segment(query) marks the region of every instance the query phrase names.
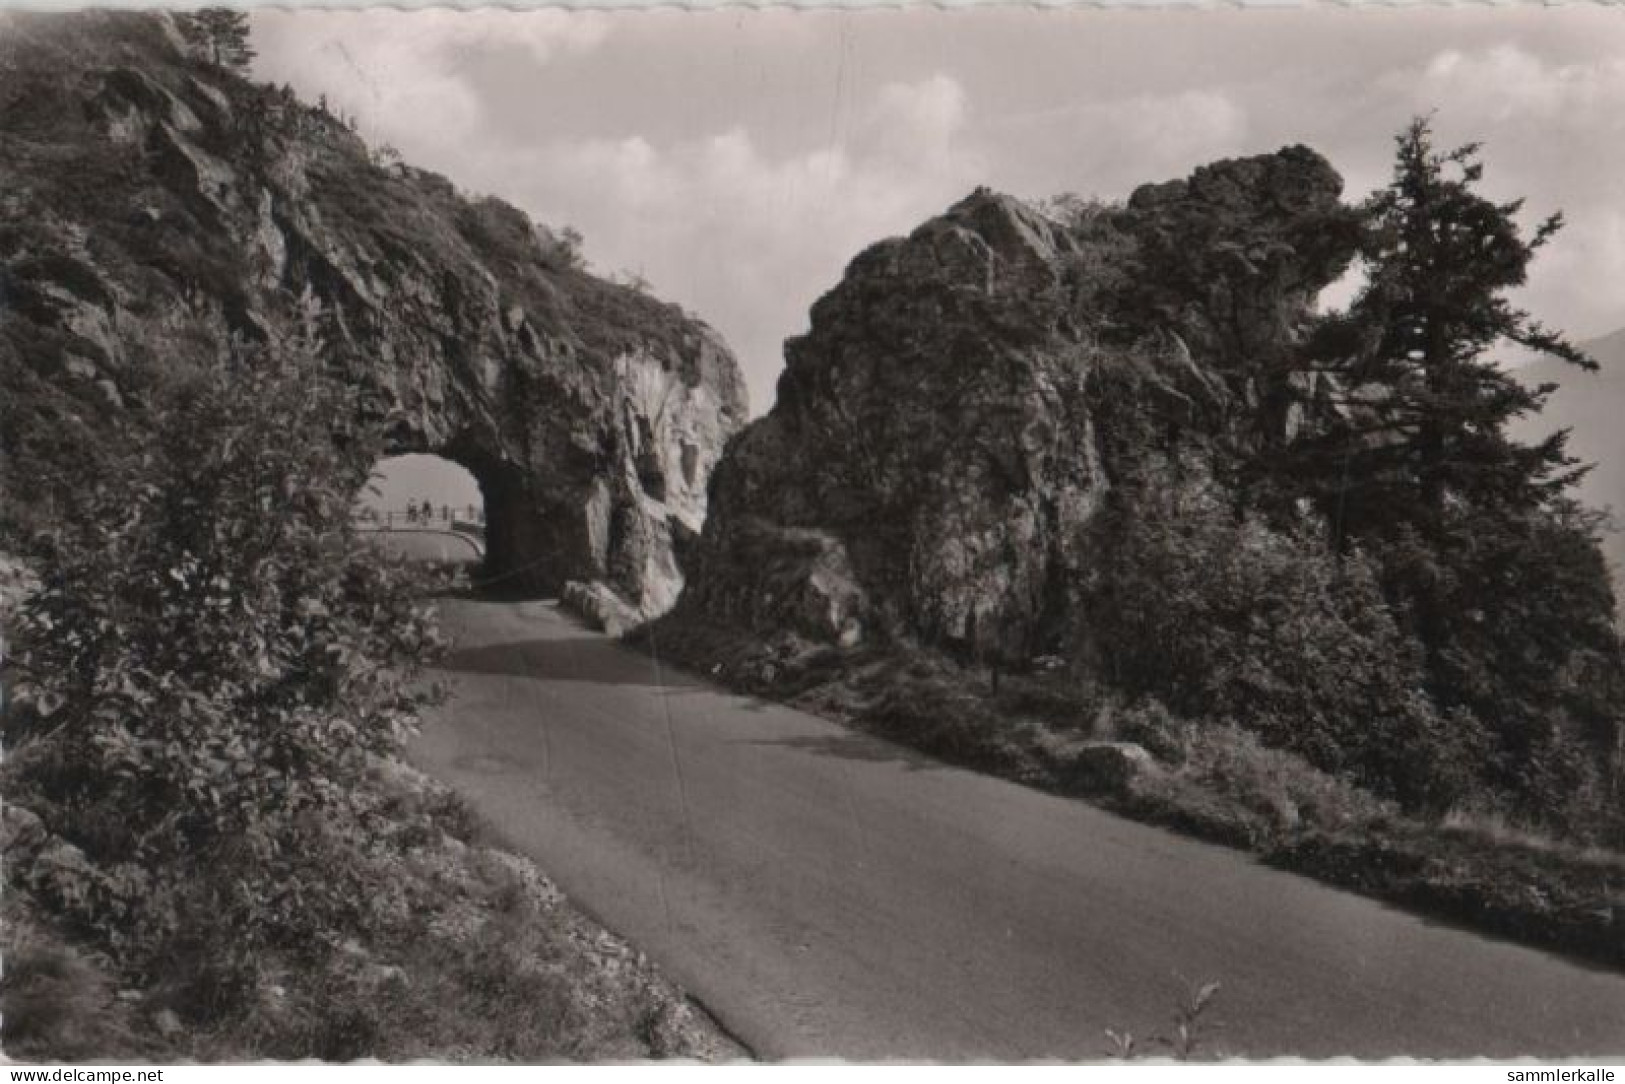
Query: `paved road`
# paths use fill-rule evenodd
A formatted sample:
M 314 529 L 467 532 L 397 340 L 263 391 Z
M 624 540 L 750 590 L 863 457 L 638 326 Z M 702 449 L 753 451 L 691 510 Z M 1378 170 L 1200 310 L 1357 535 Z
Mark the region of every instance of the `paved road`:
M 367 529 L 362 536 L 389 553 L 410 560 L 475 563 L 484 555 L 478 542 L 466 535 L 453 531 L 434 528 Z
M 721 692 L 584 630 L 548 603 L 451 602 L 443 612 L 460 645 L 446 664 L 457 692 L 413 747 L 418 762 L 462 790 L 514 846 L 534 856 L 582 906 L 642 947 L 763 1057 L 998 1059 L 1103 1057 L 1106 1026 L 1144 1034 L 1163 1026 L 1188 981 L 1220 980 L 1214 1041 L 1237 1056 L 1625 1054 L 1625 978 L 1442 926 L 1264 867 L 1240 855 L 1118 818 L 1087 806 L 948 767 L 800 713 Z

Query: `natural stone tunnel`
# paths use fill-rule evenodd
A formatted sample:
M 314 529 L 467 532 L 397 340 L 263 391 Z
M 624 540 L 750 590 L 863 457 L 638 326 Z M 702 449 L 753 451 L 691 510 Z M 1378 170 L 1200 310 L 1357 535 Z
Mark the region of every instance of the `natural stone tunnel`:
M 516 392 L 465 386 L 457 366 L 415 371 L 404 389 L 397 382 L 382 400 L 389 414 L 388 452 L 436 454 L 466 469 L 479 484 L 486 516 L 486 556 L 481 580 L 503 594 L 556 595 L 571 581 L 606 584 L 644 616 L 662 612 L 675 601 L 683 583 L 676 550 L 704 526 L 707 481 L 728 436 L 743 422 L 745 409 L 731 356 L 710 333 L 697 333 L 687 343 L 646 345 L 615 357 L 601 374 L 579 365 L 572 375 L 597 378 L 570 395 L 535 399 L 521 411 Z M 520 354 L 496 369 L 498 388 L 535 361 Z
M 414 260 L 391 268 L 390 302 L 355 317 L 344 309 L 377 293 L 378 283 L 340 265 L 342 286 L 322 283 L 330 302 L 327 337 L 349 364 L 370 408 L 386 422 L 389 454 L 432 453 L 466 468 L 480 485 L 486 511 L 485 583 L 507 594 L 556 595 L 570 582 L 605 585 L 643 617 L 669 609 L 683 588 L 677 550 L 704 526 L 709 476 L 727 440 L 747 418 L 743 382 L 732 354 L 714 332 L 676 307 L 572 268 L 548 266 L 535 227 L 511 207 L 489 200 L 459 209 L 456 219 L 474 255 L 503 267 L 501 278 L 484 265 L 456 276 Z
M 727 439 L 747 418 L 743 384 L 735 359 L 713 331 L 677 307 L 588 273 L 573 248 L 502 201 L 469 197 L 440 175 L 378 159 L 344 123 L 279 91 L 185 62 L 164 20 L 129 20 L 128 45 L 151 54 L 144 64 L 113 54 L 47 85 L 55 89 L 4 109 L 83 118 L 83 124 L 54 129 L 60 161 L 117 161 L 98 186 L 92 227 L 59 185 L 12 185 L 12 220 L 26 224 L 0 256 L 0 284 L 25 353 L 11 369 L 74 399 L 77 410 L 137 411 L 142 367 L 166 364 L 181 325 L 205 353 L 300 345 L 358 389 L 360 414 L 388 432 L 386 454 L 432 453 L 462 465 L 477 478 L 487 503 L 489 576 L 511 592 L 555 593 L 572 580 L 598 584 L 643 616 L 667 609 L 683 586 L 675 550 L 703 526 L 708 477 Z

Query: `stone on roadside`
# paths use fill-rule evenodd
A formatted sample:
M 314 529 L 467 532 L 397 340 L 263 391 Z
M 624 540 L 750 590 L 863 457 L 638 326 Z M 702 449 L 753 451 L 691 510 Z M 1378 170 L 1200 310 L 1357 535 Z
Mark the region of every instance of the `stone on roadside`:
M 560 601 L 564 608 L 581 617 L 608 635 L 618 637 L 642 623 L 642 615 L 604 583 L 572 581 L 564 586 Z
M 1090 793 L 1122 797 L 1130 795 L 1136 781 L 1159 770 L 1156 759 L 1141 746 L 1132 742 L 1098 741 L 1079 745 L 1071 754 L 1064 769 L 1064 778 L 1069 787 Z

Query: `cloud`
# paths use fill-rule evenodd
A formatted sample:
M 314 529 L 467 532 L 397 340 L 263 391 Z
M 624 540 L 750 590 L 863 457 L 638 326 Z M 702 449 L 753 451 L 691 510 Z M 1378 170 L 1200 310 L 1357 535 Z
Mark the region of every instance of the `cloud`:
M 1575 122 L 1591 125 L 1610 116 L 1617 119 L 1625 109 L 1625 60 L 1611 58 L 1568 64 L 1552 64 L 1511 43 L 1471 52 L 1447 50 L 1435 55 L 1415 82 L 1412 96 L 1416 101 L 1450 108 L 1451 113 L 1497 123 L 1522 121 L 1562 127 Z
M 510 178 L 507 194 L 545 221 L 575 225 L 586 235 L 586 255 L 602 272 L 634 271 L 648 278 L 661 295 L 690 307 L 718 326 L 740 353 L 755 406 L 768 406 L 781 361 L 781 336 L 803 325 L 810 302 L 836 282 L 846 262 L 867 244 L 910 228 L 969 191 L 986 167 L 982 157 L 958 140 L 968 108 L 962 88 L 947 76 L 935 75 L 915 82 L 888 84 L 825 144 L 772 155 L 748 130 L 737 125 L 688 141 L 662 142 L 656 134 L 552 143 L 541 147 L 488 148 L 467 164 L 475 175 Z
M 1539 318 L 1583 337 L 1610 331 L 1620 323 L 1625 298 L 1625 209 L 1621 209 L 1619 177 L 1625 174 L 1625 60 L 1612 53 L 1584 59 L 1553 60 L 1510 42 L 1469 50 L 1444 48 L 1416 67 L 1392 71 L 1381 80 L 1390 100 L 1406 103 L 1412 112 L 1434 111 L 1439 146 L 1482 140 L 1486 170 L 1482 190 L 1495 199 L 1529 198 L 1520 220 L 1526 228 L 1560 208 L 1568 224 L 1531 264 L 1529 284 L 1515 300 Z
M 1613 207 L 1587 208 L 1583 216 L 1583 228 L 1576 226 L 1565 230 L 1533 262 L 1530 288 L 1521 300 L 1534 316 L 1561 326 L 1571 321 L 1577 337 L 1597 336 L 1619 329 L 1622 304 L 1625 299 L 1625 208 Z
M 1387 180 L 1392 135 L 1414 114 L 1436 108 L 1439 145 L 1484 140 L 1485 192 L 1497 200 L 1527 195 L 1530 220 L 1561 207 L 1571 223 L 1536 260 L 1519 305 L 1584 337 L 1625 323 L 1625 224 L 1617 179 L 1625 173 L 1625 58 L 1619 21 L 1580 11 L 1523 16 L 1418 15 L 1383 20 L 1330 15 L 1259 22 L 1207 13 L 1127 19 L 970 13 L 811 17 L 808 13 L 694 14 L 542 11 L 371 11 L 255 12 L 261 75 L 294 84 L 308 99 L 325 92 L 375 142 L 391 142 L 412 162 L 518 204 L 542 221 L 582 229 L 588 257 L 603 271 L 631 270 L 716 325 L 742 355 L 757 410 L 769 405 L 783 337 L 805 326 L 807 309 L 862 247 L 932 216 L 980 183 L 1034 197 L 1067 191 L 1121 198 L 1140 183 L 1182 176 L 1205 161 L 1303 142 L 1324 151 L 1346 176 L 1354 199 Z
M 1224 92 L 1210 89 L 1194 89 L 1172 94 L 1142 95 L 1081 107 L 1075 114 L 1081 132 L 1110 145 L 1133 145 L 1135 166 L 1182 169 L 1232 151 L 1244 142 L 1249 128 L 1246 111 Z
M 598 47 L 610 33 L 610 24 L 601 13 L 572 13 L 561 10 L 512 11 L 490 10 L 473 19 L 463 12 L 445 9 L 382 14 L 375 11 L 264 10 L 254 15 L 255 38 L 261 57 L 256 73 L 272 81 L 292 83 L 311 99 L 324 94 L 335 108 L 356 117 L 363 135 L 394 143 L 405 152 L 478 138 L 487 108 L 469 78 L 482 53 L 514 49 L 539 66 L 563 54 L 588 52 Z
M 1109 198 L 1125 196 L 1140 183 L 1172 179 L 1214 159 L 1264 149 L 1249 146 L 1253 126 L 1248 107 L 1223 89 L 1194 88 L 1160 93 L 1121 94 L 994 118 L 987 139 L 998 147 L 997 159 L 1005 176 L 994 180 L 1031 196 L 1050 196 L 1064 191 Z
M 915 83 L 895 82 L 881 86 L 855 134 L 853 145 L 856 153 L 876 159 L 909 164 L 914 168 L 934 168 L 949 164 L 957 135 L 963 127 L 967 112 L 966 93 L 958 82 L 945 74 L 938 73 Z

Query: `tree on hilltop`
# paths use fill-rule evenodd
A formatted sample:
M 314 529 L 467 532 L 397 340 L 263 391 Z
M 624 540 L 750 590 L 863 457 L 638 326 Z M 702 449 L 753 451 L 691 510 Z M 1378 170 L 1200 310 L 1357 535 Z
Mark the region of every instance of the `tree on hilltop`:
M 198 55 L 216 65 L 239 71 L 246 70 L 257 55 L 250 42 L 251 26 L 246 12 L 224 7 L 207 7 L 179 17 L 180 29 L 190 48 Z

